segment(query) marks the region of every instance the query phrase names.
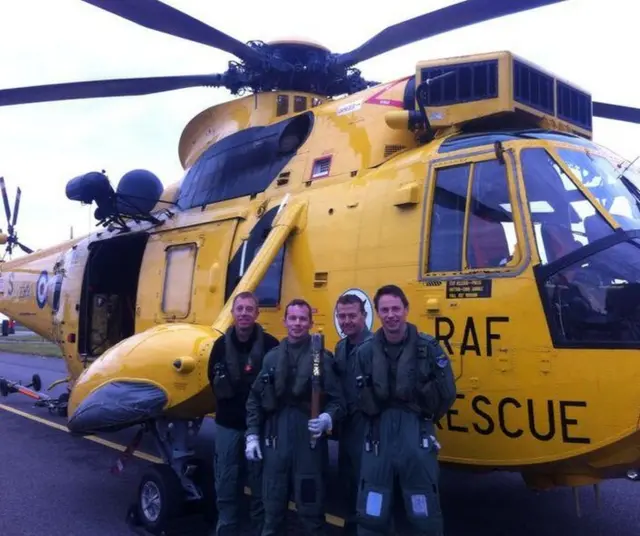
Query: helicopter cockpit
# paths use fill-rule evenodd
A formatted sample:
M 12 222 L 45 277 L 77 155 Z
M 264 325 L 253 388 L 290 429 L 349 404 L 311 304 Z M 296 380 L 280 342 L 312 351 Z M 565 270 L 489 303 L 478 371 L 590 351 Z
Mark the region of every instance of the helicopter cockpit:
M 563 144 L 521 148 L 519 155 L 529 211 L 540 259 L 539 265 L 534 268 L 551 333 L 556 347 L 608 348 L 640 347 L 640 191 L 637 186 L 640 176 L 630 165 L 591 142 L 576 140 L 574 147 Z

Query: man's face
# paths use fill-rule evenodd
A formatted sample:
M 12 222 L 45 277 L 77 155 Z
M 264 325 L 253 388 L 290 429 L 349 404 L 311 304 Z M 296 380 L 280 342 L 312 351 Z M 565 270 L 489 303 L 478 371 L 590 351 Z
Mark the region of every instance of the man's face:
M 346 337 L 354 337 L 361 333 L 365 326 L 366 314 L 361 309 L 361 305 L 352 303 L 346 304 L 338 303 L 336 313 L 337 318 L 340 329 Z
M 246 331 L 252 329 L 256 322 L 259 313 L 257 305 L 253 299 L 244 297 L 236 300 L 232 310 L 233 320 L 234 318 L 234 324 L 239 330 Z
M 288 308 L 284 322 L 288 332 L 288 338 L 293 341 L 302 339 L 307 336 L 312 325 L 312 323 L 308 309 L 306 306 L 298 305 L 293 305 Z
M 391 295 L 383 295 L 379 298 L 377 311 L 385 331 L 391 334 L 396 334 L 404 331 L 406 324 L 406 320 L 408 312 L 408 308 L 403 305 L 401 298 Z

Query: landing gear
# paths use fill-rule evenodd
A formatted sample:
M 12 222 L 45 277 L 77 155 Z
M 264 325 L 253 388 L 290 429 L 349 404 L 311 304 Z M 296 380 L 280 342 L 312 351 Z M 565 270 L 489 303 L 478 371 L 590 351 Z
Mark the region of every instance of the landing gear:
M 136 501 L 127 511 L 127 519 L 130 525 L 139 527 L 152 534 L 167 536 L 174 534 L 188 535 L 193 534 L 205 535 L 209 533 L 216 520 L 214 477 L 211 465 L 204 460 L 195 457 L 193 447 L 203 419 L 185 421 L 175 421 L 157 420 L 147 426 L 147 431 L 151 431 L 165 464 L 152 464 L 144 474 L 139 485 Z

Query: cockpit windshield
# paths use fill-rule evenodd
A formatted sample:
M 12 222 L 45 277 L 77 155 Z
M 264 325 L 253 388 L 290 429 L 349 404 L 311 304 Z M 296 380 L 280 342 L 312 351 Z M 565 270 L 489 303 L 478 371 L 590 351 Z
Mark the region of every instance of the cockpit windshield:
M 557 152 L 567 165 L 576 179 L 582 183 L 598 201 L 604 209 L 608 211 L 624 230 L 640 229 L 640 193 L 638 189 L 635 175 L 633 168 L 621 162 L 616 164 L 603 156 L 577 149 L 556 148 Z
M 636 177 L 629 173 L 625 163 L 619 166 L 614 159 L 576 149 L 554 148 L 574 176 L 575 183 L 563 170 L 551 152 L 541 147 L 523 148 L 520 155 L 525 190 L 541 262 L 535 271 L 555 345 L 590 348 L 597 347 L 621 348 L 640 348 L 640 232 L 640 191 Z M 636 230 L 626 237 L 617 235 L 602 213 L 603 208 L 626 231 Z M 576 185 L 580 181 L 594 198 L 593 203 Z M 606 237 L 610 238 L 590 248 L 584 247 Z M 565 259 L 553 266 L 546 266 L 559 259 Z
M 565 256 L 579 248 L 613 233 L 614 229 L 598 211 L 592 202 L 577 187 L 547 150 L 543 148 L 525 148 L 520 153 L 521 163 L 528 205 L 535 234 L 541 264 L 545 265 Z M 582 164 L 578 153 L 575 159 Z

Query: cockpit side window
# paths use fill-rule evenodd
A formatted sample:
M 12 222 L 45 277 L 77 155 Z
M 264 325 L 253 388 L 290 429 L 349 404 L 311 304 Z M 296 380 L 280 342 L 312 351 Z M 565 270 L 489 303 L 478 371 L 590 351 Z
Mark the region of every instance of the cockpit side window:
M 548 264 L 566 255 L 579 248 L 614 232 L 610 225 L 589 200 L 576 186 L 549 153 L 543 148 L 526 148 L 521 151 L 520 156 L 528 205 L 535 234 L 541 264 Z
M 430 221 L 426 272 L 459 272 L 467 270 L 496 269 L 508 266 L 514 258 L 517 242 L 506 166 L 493 159 L 450 166 L 437 169 L 434 176 L 435 181 Z

